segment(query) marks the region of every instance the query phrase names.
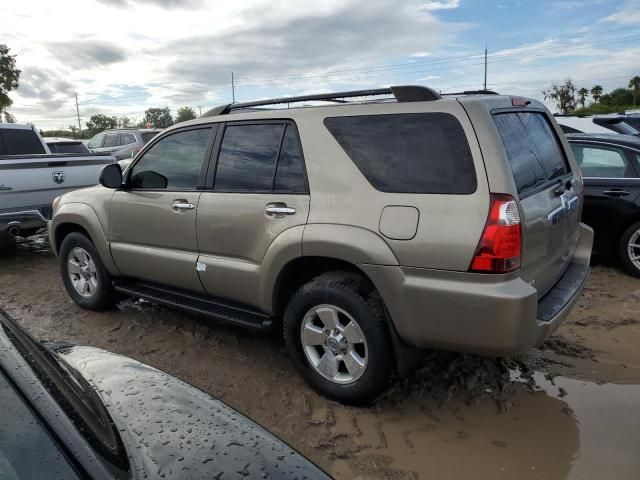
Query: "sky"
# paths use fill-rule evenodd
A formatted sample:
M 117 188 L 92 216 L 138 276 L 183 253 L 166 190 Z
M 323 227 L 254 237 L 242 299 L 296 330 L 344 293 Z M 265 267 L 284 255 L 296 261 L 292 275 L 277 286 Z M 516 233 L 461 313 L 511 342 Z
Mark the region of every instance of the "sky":
M 483 88 L 485 44 L 488 49 L 488 88 L 502 93 L 528 96 L 543 100 L 541 90 L 570 76 L 579 87 L 601 84 L 605 91 L 628 84 L 630 77 L 640 74 L 640 0 L 387 0 L 233 0 L 25 0 L 0 3 L 0 43 L 6 43 L 22 71 L 19 88 L 10 94 L 15 103 L 9 110 L 21 123 L 30 122 L 42 129 L 62 128 L 77 123 L 75 97 L 77 93 L 82 127 L 92 114 L 123 115 L 139 122 L 148 107 L 169 107 L 174 115 L 181 106 L 191 106 L 197 112 L 232 101 L 231 77 L 233 72 L 236 102 L 300 94 L 411 84 L 427 85 L 444 92 Z

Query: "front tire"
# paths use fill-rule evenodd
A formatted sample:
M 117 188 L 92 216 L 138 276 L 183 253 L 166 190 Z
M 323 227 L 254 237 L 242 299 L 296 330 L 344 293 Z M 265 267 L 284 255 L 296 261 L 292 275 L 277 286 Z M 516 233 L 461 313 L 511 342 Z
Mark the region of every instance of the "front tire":
M 621 238 L 619 248 L 619 256 L 624 267 L 628 273 L 636 277 L 640 277 L 640 222 L 636 222 L 625 231 Z
M 90 310 L 99 311 L 112 307 L 117 301 L 116 295 L 111 286 L 112 279 L 101 260 L 92 242 L 84 234 L 73 232 L 66 236 L 62 242 L 59 253 L 60 269 L 64 286 L 68 294 L 74 302 L 83 308 Z
M 371 403 L 390 386 L 395 372 L 395 361 L 383 304 L 378 293 L 364 277 L 348 272 L 330 272 L 318 276 L 301 287 L 291 299 L 284 315 L 284 334 L 286 346 L 296 368 L 307 383 L 322 395 L 346 404 L 357 405 Z

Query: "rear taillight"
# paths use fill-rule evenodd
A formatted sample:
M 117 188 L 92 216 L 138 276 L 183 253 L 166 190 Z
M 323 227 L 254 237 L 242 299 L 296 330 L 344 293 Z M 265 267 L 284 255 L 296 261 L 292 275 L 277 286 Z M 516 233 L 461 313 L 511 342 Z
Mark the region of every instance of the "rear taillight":
M 491 194 L 489 213 L 483 233 L 470 266 L 470 271 L 481 273 L 506 273 L 519 269 L 521 262 L 522 240 L 520 216 L 518 206 L 513 197 L 505 194 Z

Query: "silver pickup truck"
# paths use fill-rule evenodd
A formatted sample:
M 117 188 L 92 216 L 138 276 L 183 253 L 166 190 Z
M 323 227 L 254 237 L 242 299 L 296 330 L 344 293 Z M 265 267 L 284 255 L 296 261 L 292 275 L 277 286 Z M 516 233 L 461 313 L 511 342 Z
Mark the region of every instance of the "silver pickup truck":
M 115 158 L 108 154 L 52 154 L 46 144 L 33 126 L 28 125 L 0 123 L 0 237 L 32 235 L 45 226 L 47 221 L 51 218 L 51 205 L 54 198 L 69 191 L 97 184 L 100 171 L 104 166 L 115 162 Z

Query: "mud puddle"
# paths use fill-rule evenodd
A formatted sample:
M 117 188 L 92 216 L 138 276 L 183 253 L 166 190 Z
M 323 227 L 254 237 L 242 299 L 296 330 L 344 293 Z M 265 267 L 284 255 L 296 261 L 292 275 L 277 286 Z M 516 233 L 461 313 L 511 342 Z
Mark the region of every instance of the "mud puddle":
M 457 478 L 640 479 L 640 413 L 640 281 L 607 266 L 594 267 L 584 295 L 568 321 L 544 347 L 520 358 L 496 359 L 440 352 L 426 352 L 423 369 L 369 408 L 348 408 L 322 398 L 309 389 L 294 372 L 278 334 L 266 335 L 221 325 L 146 302 L 126 300 L 114 311 L 96 313 L 84 311 L 72 303 L 63 292 L 56 261 L 41 236 L 0 251 L 0 307 L 6 310 L 38 339 L 63 340 L 99 347 L 141 360 L 176 376 L 216 396 L 275 433 L 338 478 L 397 479 Z

